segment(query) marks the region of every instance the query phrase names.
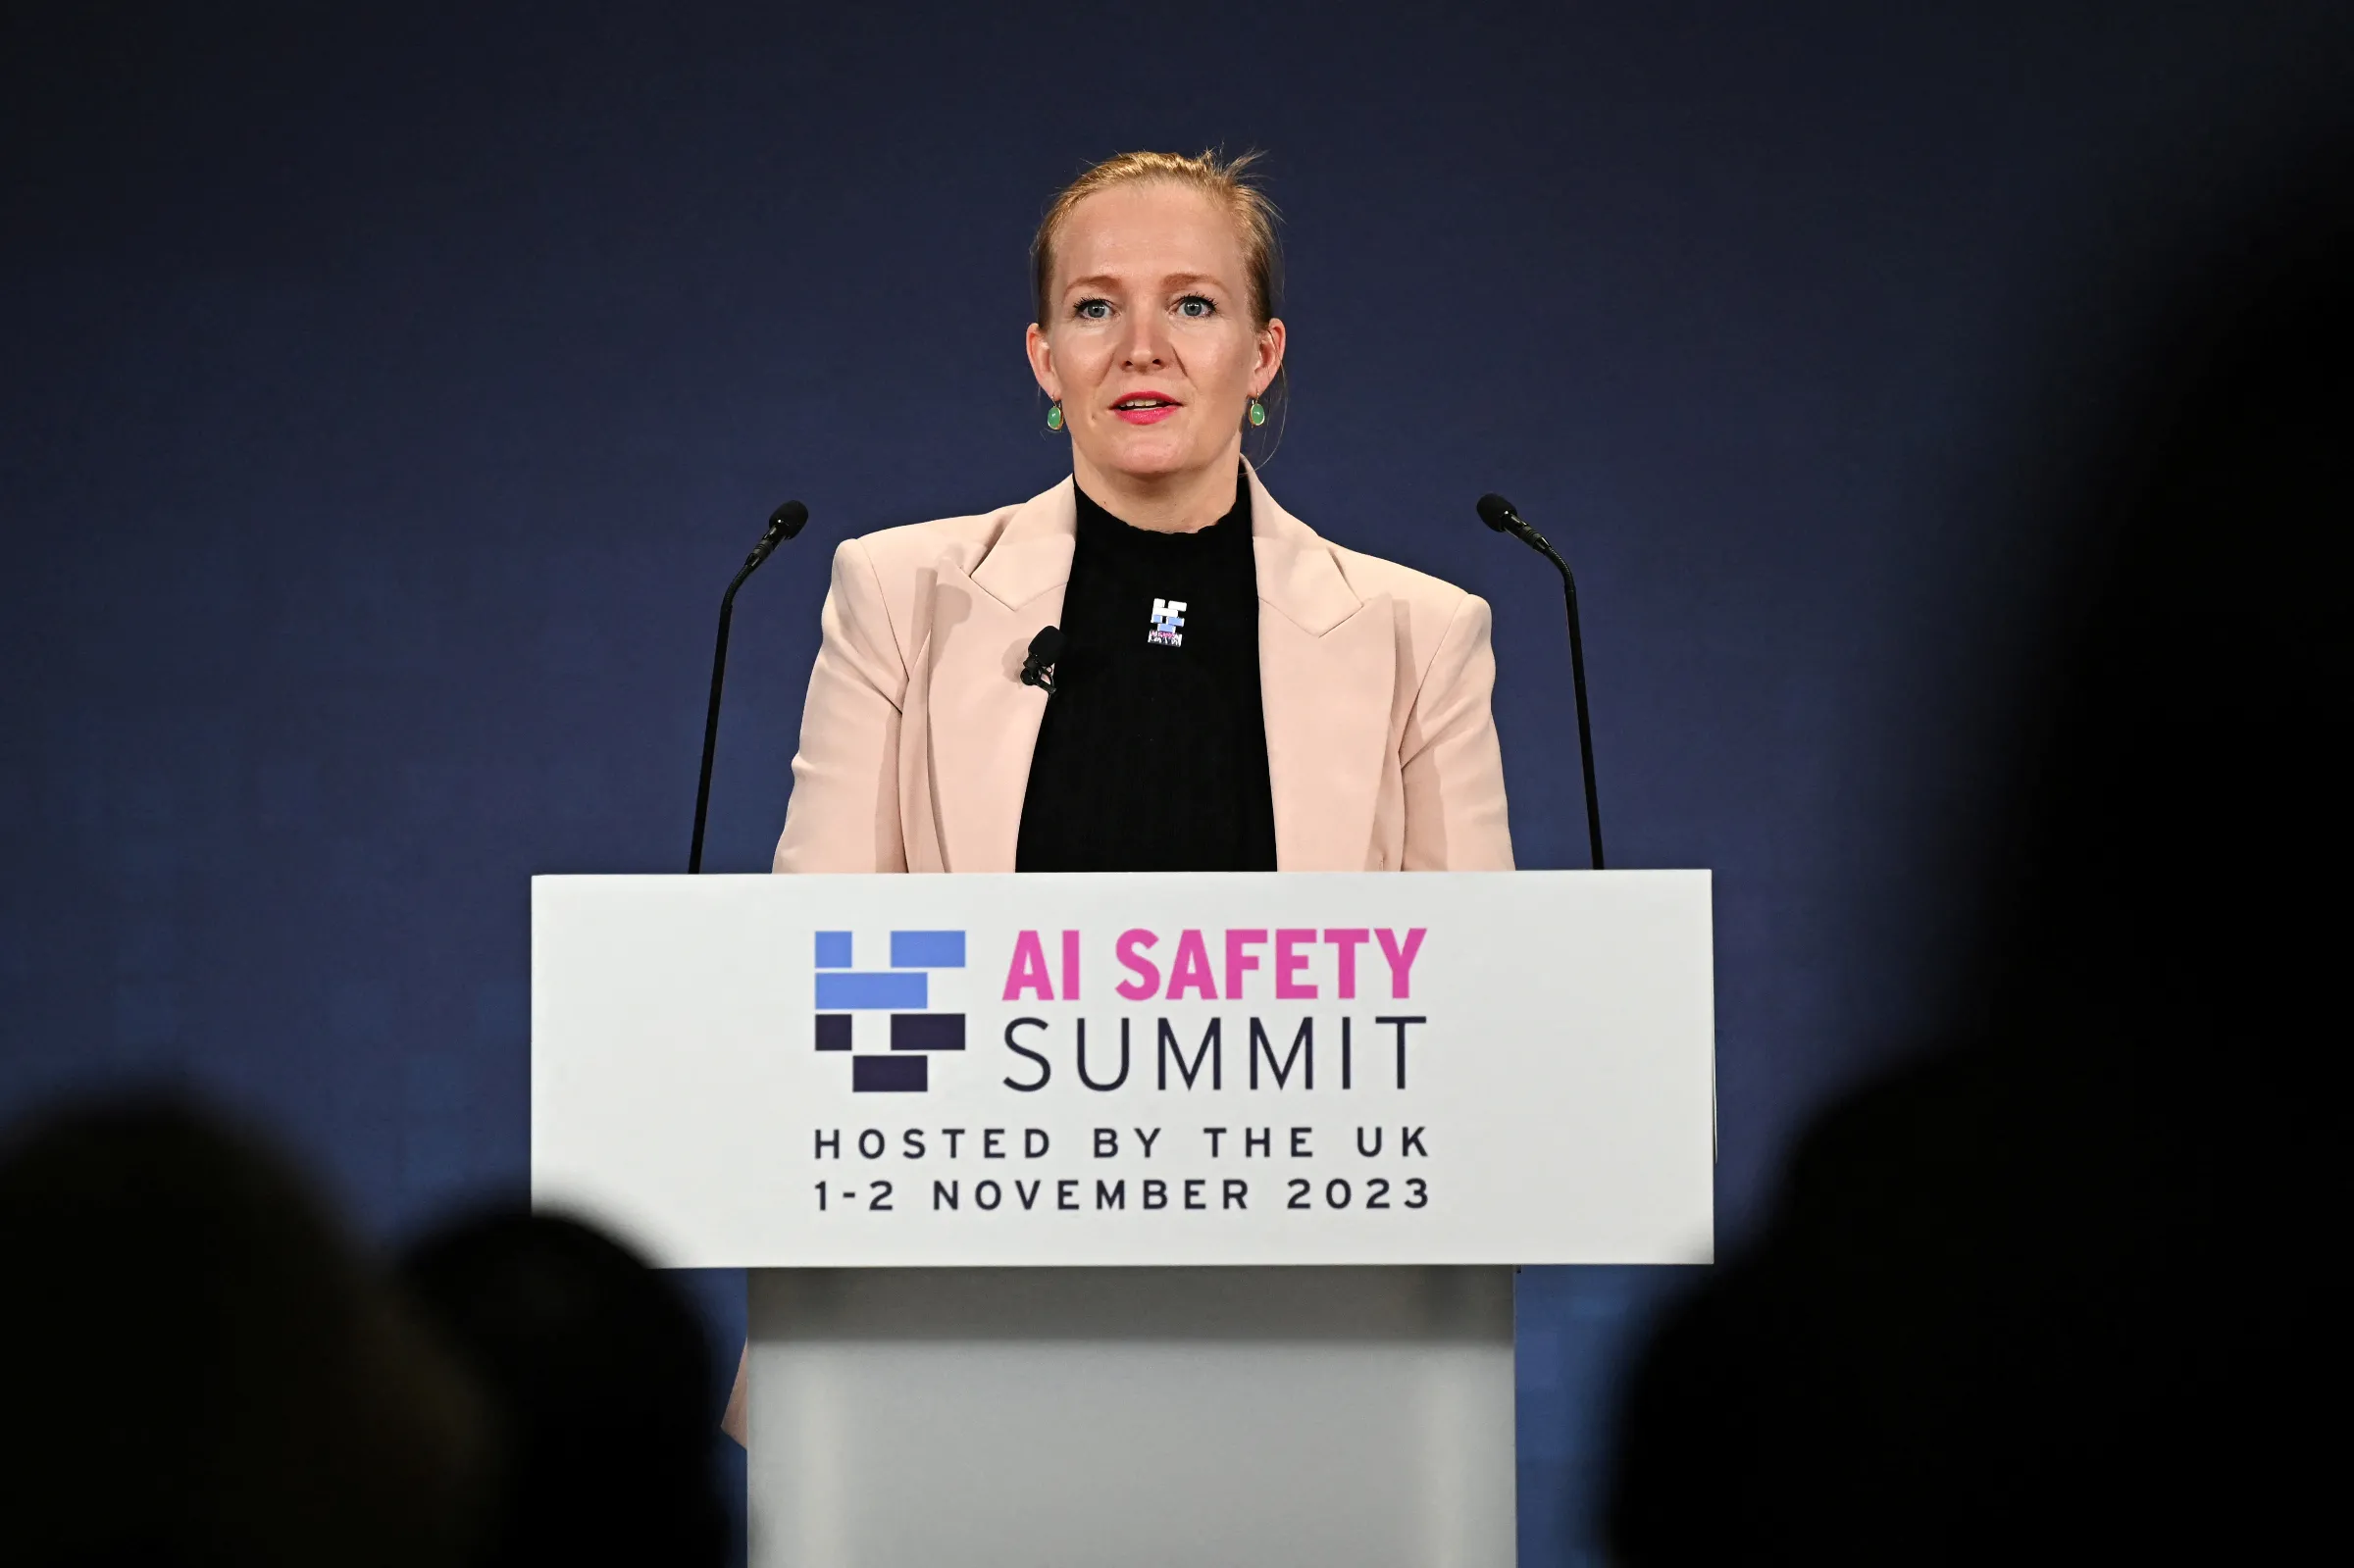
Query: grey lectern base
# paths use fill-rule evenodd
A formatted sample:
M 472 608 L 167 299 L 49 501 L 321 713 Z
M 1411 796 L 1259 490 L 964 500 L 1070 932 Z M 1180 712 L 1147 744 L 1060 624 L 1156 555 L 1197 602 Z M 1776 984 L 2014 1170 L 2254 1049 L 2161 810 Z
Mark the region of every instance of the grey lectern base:
M 1415 1568 L 1509 1568 L 1515 1555 L 1512 1282 L 1502 1267 L 756 1270 L 750 1281 L 750 1561 L 754 1568 L 1237 1568 L 1258 1564 Z

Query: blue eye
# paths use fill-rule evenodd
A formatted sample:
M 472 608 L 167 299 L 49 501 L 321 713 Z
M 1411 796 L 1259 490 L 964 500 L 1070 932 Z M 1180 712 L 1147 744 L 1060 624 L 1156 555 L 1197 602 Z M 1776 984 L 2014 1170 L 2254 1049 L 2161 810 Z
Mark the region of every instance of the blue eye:
M 1180 314 L 1193 319 L 1204 319 L 1214 314 L 1216 308 L 1213 302 L 1203 296 L 1196 295 L 1188 295 L 1180 299 L 1177 306 Z
M 1110 312 L 1109 301 L 1100 298 L 1088 298 L 1078 301 L 1073 308 L 1074 317 L 1084 320 L 1098 321 L 1108 319 Z

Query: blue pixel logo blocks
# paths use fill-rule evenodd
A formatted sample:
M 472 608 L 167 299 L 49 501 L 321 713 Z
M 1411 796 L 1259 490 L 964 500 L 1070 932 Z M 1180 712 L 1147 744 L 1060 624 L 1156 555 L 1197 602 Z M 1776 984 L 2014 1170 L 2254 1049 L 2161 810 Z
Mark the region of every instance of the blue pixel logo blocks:
M 966 966 L 966 933 L 959 931 L 893 931 L 888 935 L 889 968 L 858 970 L 853 932 L 821 930 L 814 935 L 815 1049 L 849 1056 L 853 1092 L 927 1092 L 931 1053 L 965 1049 L 965 1014 L 938 1009 L 942 981 L 960 981 Z

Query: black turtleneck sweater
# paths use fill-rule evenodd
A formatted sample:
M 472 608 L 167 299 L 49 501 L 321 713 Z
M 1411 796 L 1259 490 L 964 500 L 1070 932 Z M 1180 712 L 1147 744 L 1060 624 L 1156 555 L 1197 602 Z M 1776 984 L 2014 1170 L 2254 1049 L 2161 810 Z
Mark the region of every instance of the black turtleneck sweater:
M 1234 507 L 1214 525 L 1186 535 L 1131 528 L 1078 490 L 1076 543 L 1060 625 L 1068 638 L 1033 756 L 1020 825 L 1016 864 L 1019 871 L 1236 871 L 1276 869 L 1275 837 L 1258 667 L 1258 607 L 1248 483 L 1239 475 Z

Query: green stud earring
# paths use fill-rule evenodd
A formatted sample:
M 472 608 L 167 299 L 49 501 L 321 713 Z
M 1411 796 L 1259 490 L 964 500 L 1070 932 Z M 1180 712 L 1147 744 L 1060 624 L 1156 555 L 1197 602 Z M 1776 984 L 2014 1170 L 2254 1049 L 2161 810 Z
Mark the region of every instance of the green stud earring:
M 1046 420 L 1047 428 L 1053 431 L 1062 430 L 1064 424 L 1064 415 L 1058 399 L 1050 405 Z
M 1249 404 L 1248 415 L 1249 423 L 1254 427 L 1262 427 L 1266 422 L 1267 417 L 1265 409 L 1257 397 L 1254 396 Z

